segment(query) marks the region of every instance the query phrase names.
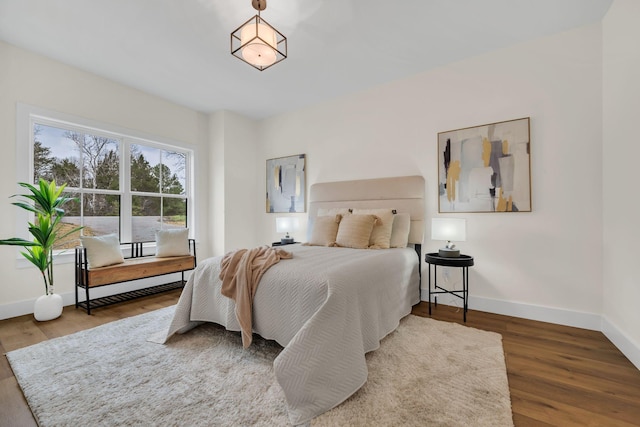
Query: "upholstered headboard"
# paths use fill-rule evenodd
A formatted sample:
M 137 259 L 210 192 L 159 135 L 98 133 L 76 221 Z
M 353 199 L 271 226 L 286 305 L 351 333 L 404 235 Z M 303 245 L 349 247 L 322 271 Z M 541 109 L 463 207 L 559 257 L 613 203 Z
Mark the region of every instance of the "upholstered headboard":
M 411 218 L 411 225 L 409 237 L 409 243 L 416 244 L 422 244 L 424 228 L 425 204 L 425 182 L 422 176 L 397 177 L 320 183 L 311 184 L 309 202 L 309 225 L 313 224 L 319 208 L 389 208 L 394 209 L 399 213 L 409 213 Z

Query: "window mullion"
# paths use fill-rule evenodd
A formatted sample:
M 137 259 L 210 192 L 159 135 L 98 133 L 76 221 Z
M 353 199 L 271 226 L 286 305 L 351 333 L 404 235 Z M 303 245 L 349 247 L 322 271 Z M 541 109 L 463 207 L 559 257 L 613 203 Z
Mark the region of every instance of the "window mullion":
M 132 207 L 131 184 L 131 143 L 127 138 L 123 138 L 123 154 L 121 164 L 121 168 L 120 185 L 122 197 L 121 200 L 121 241 L 129 242 L 132 241 L 133 232 L 132 227 Z

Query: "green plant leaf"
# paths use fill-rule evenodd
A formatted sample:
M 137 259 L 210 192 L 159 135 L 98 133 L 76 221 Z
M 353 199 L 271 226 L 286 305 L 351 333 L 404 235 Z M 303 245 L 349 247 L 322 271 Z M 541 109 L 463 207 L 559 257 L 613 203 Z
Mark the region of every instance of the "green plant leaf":
M 8 239 L 4 239 L 0 240 L 0 245 L 22 246 L 26 247 L 29 246 L 42 246 L 37 242 L 35 242 L 26 240 L 19 238 L 12 238 Z
M 41 246 L 26 247 L 27 252 L 21 252 L 22 255 L 36 266 L 42 273 L 48 268 L 50 261 L 48 255 L 43 250 Z

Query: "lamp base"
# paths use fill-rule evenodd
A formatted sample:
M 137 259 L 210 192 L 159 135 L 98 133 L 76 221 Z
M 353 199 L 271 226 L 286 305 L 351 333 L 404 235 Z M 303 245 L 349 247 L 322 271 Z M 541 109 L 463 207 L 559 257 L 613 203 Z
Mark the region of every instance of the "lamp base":
M 440 249 L 439 250 L 439 255 L 440 257 L 451 258 L 458 257 L 460 256 L 460 252 L 458 249 L 442 248 Z
M 281 244 L 290 244 L 294 243 L 294 238 L 292 237 L 284 237 L 286 238 L 281 238 Z

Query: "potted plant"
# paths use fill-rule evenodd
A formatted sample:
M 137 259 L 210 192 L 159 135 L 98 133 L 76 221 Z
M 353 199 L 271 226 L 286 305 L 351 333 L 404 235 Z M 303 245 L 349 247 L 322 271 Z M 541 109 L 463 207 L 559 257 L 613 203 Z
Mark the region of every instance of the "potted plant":
M 19 183 L 20 186 L 29 190 L 31 194 L 16 194 L 11 197 L 19 196 L 28 200 L 11 203 L 14 205 L 33 213 L 35 217 L 35 222 L 28 222 L 28 231 L 34 237 L 32 241 L 19 238 L 12 238 L 0 240 L 0 245 L 22 246 L 26 251 L 21 253 L 28 260 L 38 268 L 42 275 L 45 287 L 45 294 L 36 300 L 34 308 L 34 317 L 39 321 L 51 320 L 60 316 L 62 312 L 62 297 L 54 292 L 53 257 L 53 251 L 59 241 L 70 234 L 78 231 L 83 227 L 76 227 L 68 231 L 61 231 L 61 221 L 65 214 L 62 206 L 66 203 L 76 199 L 61 196 L 66 184 L 57 187 L 55 180 L 49 182 L 41 178 L 37 186 L 26 183 Z

